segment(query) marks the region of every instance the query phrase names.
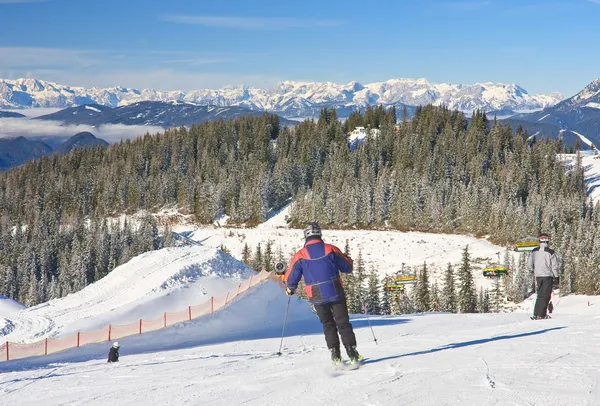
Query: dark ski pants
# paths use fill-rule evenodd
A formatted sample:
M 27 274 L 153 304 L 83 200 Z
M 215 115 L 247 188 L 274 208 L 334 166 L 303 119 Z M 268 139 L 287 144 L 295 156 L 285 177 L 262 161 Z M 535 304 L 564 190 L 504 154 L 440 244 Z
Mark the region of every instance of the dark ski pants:
M 315 305 L 316 312 L 323 326 L 326 342 L 329 349 L 340 347 L 340 340 L 338 336 L 338 329 L 342 342 L 345 347 L 350 346 L 356 346 L 356 340 L 351 323 L 350 324 L 346 301 L 343 298 L 342 300 L 330 303 Z
M 535 304 L 534 312 L 534 316 L 539 317 L 546 317 L 547 313 L 547 309 L 551 296 L 553 284 L 553 277 L 536 277 L 537 287 L 537 298 Z

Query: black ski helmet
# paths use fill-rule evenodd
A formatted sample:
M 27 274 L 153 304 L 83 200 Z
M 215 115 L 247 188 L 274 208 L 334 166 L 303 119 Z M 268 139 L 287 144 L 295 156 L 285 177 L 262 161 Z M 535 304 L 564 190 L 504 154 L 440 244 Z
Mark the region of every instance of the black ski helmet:
M 309 223 L 308 223 L 304 230 L 304 238 L 306 239 L 310 237 L 316 236 L 321 237 L 322 234 L 320 225 L 316 222 L 311 222 Z

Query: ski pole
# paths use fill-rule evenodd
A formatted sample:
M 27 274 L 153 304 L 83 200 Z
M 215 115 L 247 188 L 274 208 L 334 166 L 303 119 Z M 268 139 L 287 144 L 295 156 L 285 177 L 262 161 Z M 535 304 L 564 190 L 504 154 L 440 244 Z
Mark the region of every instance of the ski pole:
M 282 347 L 284 335 L 285 326 L 286 326 L 289 309 L 291 298 L 291 296 L 288 296 L 288 300 L 286 308 L 285 316 L 282 331 L 281 340 L 279 350 L 277 353 L 278 357 L 282 355 L 281 349 L 282 351 Z
M 365 315 L 367 319 L 369 325 L 376 345 L 378 345 L 376 337 L 374 333 L 374 331 L 372 326 L 367 312 L 367 308 L 366 303 L 362 302 L 364 303 L 364 309 Z

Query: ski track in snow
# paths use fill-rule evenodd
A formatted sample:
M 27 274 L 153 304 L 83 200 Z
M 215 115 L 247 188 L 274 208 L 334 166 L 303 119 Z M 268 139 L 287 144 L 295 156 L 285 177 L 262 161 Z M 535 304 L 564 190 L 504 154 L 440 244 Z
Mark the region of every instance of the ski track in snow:
M 600 312 L 587 304 L 588 297 L 565 297 L 553 320 L 532 321 L 527 318 L 534 300 L 528 300 L 521 311 L 513 313 L 476 315 L 426 314 L 399 316 L 374 316 L 370 318 L 379 343 L 375 344 L 363 315 L 353 317 L 359 348 L 367 360 L 358 370 L 345 370 L 332 373 L 322 333 L 285 336 L 282 356 L 275 355 L 279 342 L 278 336 L 256 340 L 238 340 L 171 351 L 127 354 L 127 345 L 123 344 L 120 364 L 106 364 L 103 351 L 99 358 L 81 362 L 53 362 L 19 366 L 17 361 L 0 364 L 0 393 L 7 404 L 33 405 L 39 402 L 49 405 L 103 405 L 109 398 L 111 403 L 151 406 L 169 404 L 304 405 L 308 401 L 317 405 L 545 405 L 596 405 L 599 398 L 600 351 L 595 344 L 600 334 L 600 328 L 588 320 Z M 288 327 L 295 332 L 318 322 L 313 315 L 313 320 L 290 320 Z M 238 304 L 252 315 L 253 309 L 242 297 Z M 287 299 L 282 291 L 275 305 L 284 306 Z M 140 336 L 139 341 L 150 340 Z

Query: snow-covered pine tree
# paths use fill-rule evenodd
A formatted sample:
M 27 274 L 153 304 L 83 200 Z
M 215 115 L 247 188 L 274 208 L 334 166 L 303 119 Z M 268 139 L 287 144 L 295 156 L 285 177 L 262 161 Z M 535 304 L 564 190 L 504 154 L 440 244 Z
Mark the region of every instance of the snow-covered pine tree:
M 414 302 L 416 311 L 421 312 L 426 312 L 431 310 L 431 300 L 429 288 L 428 276 L 428 272 L 426 263 L 424 263 L 422 268 L 420 272 L 418 282 L 414 285 L 415 293 L 415 298 Z
M 378 273 L 374 266 L 372 266 L 369 274 L 368 283 L 368 288 L 367 292 L 366 301 L 367 312 L 371 314 L 381 314 L 380 286 L 379 284 Z
M 251 263 L 251 267 L 254 268 L 257 272 L 261 270 L 263 265 L 263 257 L 260 243 L 258 243 L 252 260 Z
M 246 265 L 250 264 L 251 258 L 251 251 L 247 243 L 245 243 L 244 246 L 242 253 L 242 260 Z
M 467 245 L 463 252 L 462 262 L 459 271 L 459 279 L 460 285 L 458 299 L 459 311 L 462 313 L 475 313 L 477 303 L 474 283 L 471 268 L 471 261 Z
M 484 293 L 483 304 L 482 309 L 483 313 L 489 313 L 490 311 L 490 299 L 489 290 L 487 289 L 485 289 Z
M 457 311 L 456 284 L 454 276 L 454 272 L 451 264 L 449 262 L 444 276 L 444 286 L 442 292 L 441 305 L 440 307 L 441 311 L 448 312 L 456 313 Z
M 431 300 L 430 309 L 433 311 L 439 311 L 440 303 L 439 290 L 438 285 L 436 280 L 431 286 L 430 293 L 431 291 Z
M 362 250 L 359 250 L 358 258 L 354 264 L 353 275 L 354 280 L 353 287 L 352 298 L 348 304 L 349 312 L 351 307 L 352 309 L 351 313 L 357 314 L 359 313 L 363 313 L 363 308 L 364 302 L 366 295 L 365 285 L 366 271 L 363 257 Z
M 385 315 L 389 315 L 393 314 L 392 311 L 392 305 L 394 300 L 393 293 L 385 288 L 385 285 L 392 280 L 390 276 L 383 278 L 383 285 L 381 298 L 381 314 Z
M 477 308 L 476 306 L 477 313 L 484 313 L 483 309 L 484 303 L 484 296 L 483 287 L 480 287 L 480 289 L 477 302 Z
M 501 277 L 494 277 L 493 284 L 492 307 L 493 311 L 497 313 L 502 312 L 504 305 L 504 298 L 503 291 L 501 283 Z
M 263 258 L 263 269 L 268 272 L 272 272 L 274 269 L 274 262 L 273 251 L 272 246 L 273 248 L 273 242 L 272 240 L 268 240 L 266 245 L 265 252 Z

